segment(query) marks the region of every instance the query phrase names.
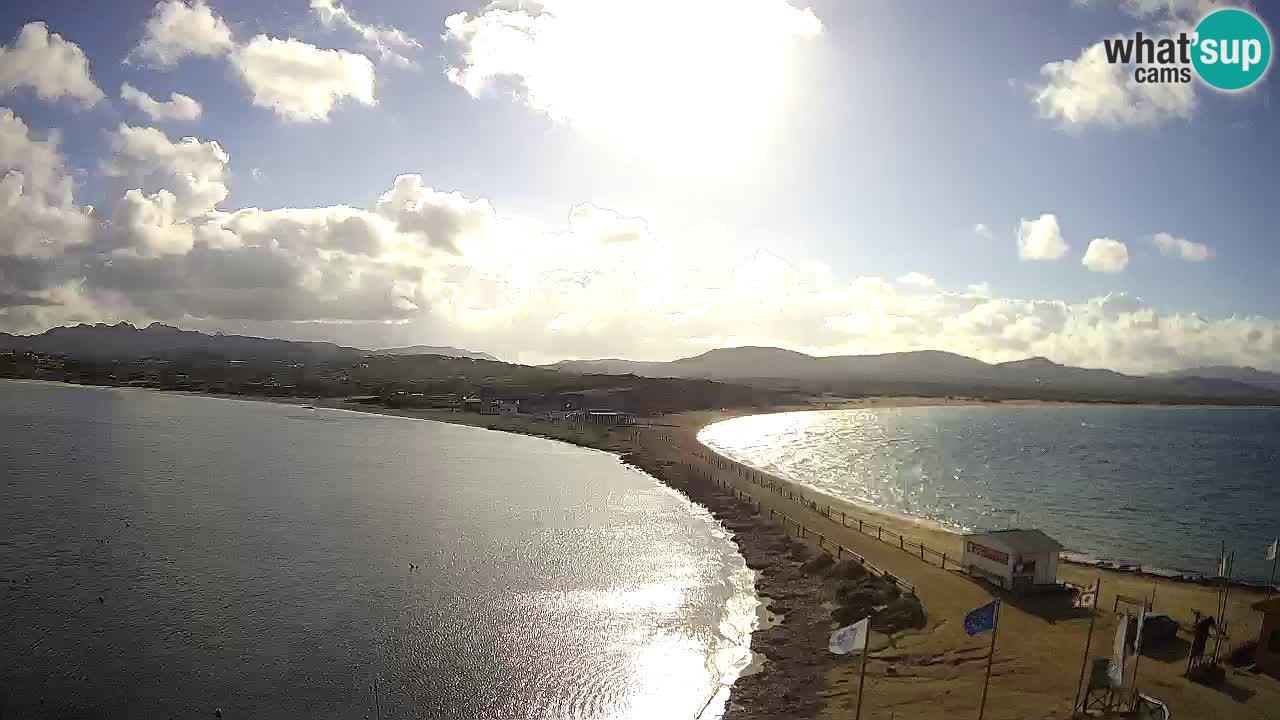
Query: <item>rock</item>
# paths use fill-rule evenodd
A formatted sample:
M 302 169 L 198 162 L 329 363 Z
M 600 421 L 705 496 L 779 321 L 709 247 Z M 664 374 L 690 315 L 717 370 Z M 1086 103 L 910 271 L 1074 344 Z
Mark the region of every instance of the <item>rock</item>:
M 831 569 L 834 564 L 834 560 L 829 553 L 822 552 L 806 562 L 802 565 L 802 570 L 809 573 L 818 574 L 827 574 Z

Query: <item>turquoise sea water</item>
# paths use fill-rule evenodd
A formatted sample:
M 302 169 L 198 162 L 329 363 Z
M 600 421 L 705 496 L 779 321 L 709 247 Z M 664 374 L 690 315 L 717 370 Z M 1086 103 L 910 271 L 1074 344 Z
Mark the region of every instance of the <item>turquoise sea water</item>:
M 808 485 L 837 497 L 962 529 L 1037 526 L 1062 541 L 1077 557 L 1135 564 L 1157 572 L 1213 574 L 1222 542 L 1236 551 L 1236 576 L 1266 583 L 1272 566 L 1264 560 L 1264 548 L 1280 531 L 1280 410 L 1125 406 L 1057 406 L 1035 407 L 958 406 L 828 411 L 755 416 L 724 421 L 702 431 L 701 439 L 727 456 Z

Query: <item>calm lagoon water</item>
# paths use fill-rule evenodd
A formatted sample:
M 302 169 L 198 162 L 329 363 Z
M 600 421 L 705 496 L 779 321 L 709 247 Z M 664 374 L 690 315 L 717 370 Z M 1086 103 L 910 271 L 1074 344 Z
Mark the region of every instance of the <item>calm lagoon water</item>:
M 1280 531 L 1280 410 L 1125 406 L 956 406 L 807 412 L 737 418 L 705 428 L 700 439 L 725 455 L 843 499 L 963 529 L 1017 526 L 1039 527 L 1085 558 L 1140 564 L 1154 571 L 1212 575 L 1222 542 L 1236 551 L 1236 575 L 1265 583 L 1271 570 L 1263 549 Z
M 382 718 L 688 718 L 715 715 L 726 697 L 725 687 L 747 663 L 756 607 L 750 571 L 710 515 L 609 454 L 473 428 L 338 411 L 147 392 L 0 381 L 0 717 L 209 717 L 219 707 L 227 718 L 374 718 L 374 684 Z

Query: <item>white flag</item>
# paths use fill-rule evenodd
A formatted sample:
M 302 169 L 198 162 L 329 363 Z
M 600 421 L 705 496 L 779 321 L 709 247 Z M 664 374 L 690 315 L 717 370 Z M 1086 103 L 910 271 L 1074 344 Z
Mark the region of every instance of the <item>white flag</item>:
M 829 651 L 834 654 L 843 655 L 862 651 L 866 649 L 869 626 L 869 618 L 865 618 L 857 623 L 839 629 L 832 633 L 829 642 Z
M 1234 551 L 1228 553 L 1224 551 L 1220 559 L 1217 577 L 1228 577 L 1232 571 L 1234 556 Z
M 1267 548 L 1265 561 L 1275 561 L 1277 557 L 1277 552 L 1278 544 L 1280 544 L 1280 539 L 1275 539 Z

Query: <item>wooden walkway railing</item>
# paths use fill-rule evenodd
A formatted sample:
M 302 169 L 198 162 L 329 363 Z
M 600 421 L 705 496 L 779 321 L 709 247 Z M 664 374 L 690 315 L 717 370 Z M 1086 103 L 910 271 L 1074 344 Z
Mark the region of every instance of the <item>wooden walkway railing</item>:
M 735 497 L 743 501 L 754 504 L 756 508 L 762 512 L 767 509 L 771 519 L 780 520 L 786 533 L 791 534 L 793 527 L 796 534 L 802 539 L 812 539 L 816 538 L 819 548 L 829 552 L 838 560 L 851 559 L 857 562 L 871 574 L 894 583 L 903 591 L 913 595 L 916 591 L 914 585 L 876 566 L 860 554 L 832 540 L 826 535 L 807 526 L 799 520 L 773 508 L 763 506 L 758 499 L 710 473 L 685 463 L 686 470 L 693 476 L 713 483 L 718 487 L 730 492 Z
M 915 541 L 882 525 L 852 515 L 845 510 L 837 509 L 828 503 L 825 506 L 760 471 L 705 450 L 695 449 L 693 454 L 709 467 L 734 474 L 740 478 L 787 499 L 801 504 L 829 520 L 850 529 L 857 529 L 859 533 L 873 537 L 936 567 L 964 572 L 965 568 L 956 558 L 934 548 L 930 548 L 922 541 Z M 711 473 L 708 478 L 714 479 Z

